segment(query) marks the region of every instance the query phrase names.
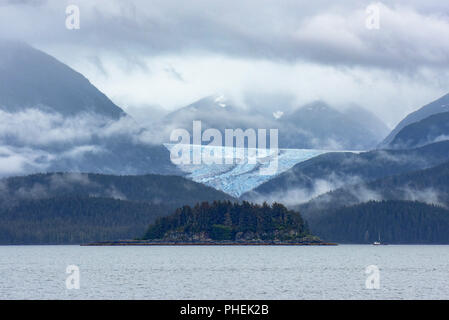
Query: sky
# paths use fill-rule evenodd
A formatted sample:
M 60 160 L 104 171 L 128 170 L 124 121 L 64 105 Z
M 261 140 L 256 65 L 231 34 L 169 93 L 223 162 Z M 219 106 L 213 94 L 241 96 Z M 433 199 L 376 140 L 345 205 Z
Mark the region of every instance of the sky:
M 355 104 L 370 110 L 392 127 L 409 113 L 449 92 L 449 6 L 442 0 L 392 0 L 381 2 L 354 0 L 341 1 L 257 0 L 228 1 L 220 0 L 69 0 L 0 0 L 0 37 L 22 40 L 50 54 L 80 72 L 117 104 L 136 118 L 150 121 L 211 94 L 224 94 L 244 105 L 250 96 L 273 101 L 275 110 L 283 110 L 284 105 L 276 105 L 276 97 L 283 97 L 278 104 L 283 104 L 287 96 L 296 107 L 315 100 L 323 100 L 339 109 Z M 76 5 L 79 9 L 80 29 L 67 29 L 66 22 L 68 5 Z M 378 10 L 378 28 L 373 28 L 373 14 Z

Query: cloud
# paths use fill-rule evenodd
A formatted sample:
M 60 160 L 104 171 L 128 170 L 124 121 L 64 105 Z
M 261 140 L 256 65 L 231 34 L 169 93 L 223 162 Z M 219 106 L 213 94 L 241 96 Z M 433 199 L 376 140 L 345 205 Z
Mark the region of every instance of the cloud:
M 371 201 L 378 201 L 382 200 L 382 196 L 381 193 L 369 188 L 363 183 L 352 186 L 350 186 L 346 189 L 348 190 L 350 195 L 354 197 L 355 201 L 355 202 L 352 203 L 359 203 Z
M 45 178 L 41 183 L 35 182 L 30 185 L 22 186 L 17 189 L 9 185 L 9 180 L 0 180 L 0 204 L 8 206 L 13 206 L 20 201 L 27 200 L 45 199 L 53 197 L 57 195 L 79 194 L 79 186 L 83 187 L 82 192 L 84 194 L 88 193 L 88 197 L 106 197 L 121 200 L 126 200 L 127 198 L 116 186 L 112 184 L 107 187 L 105 187 L 89 179 L 88 174 L 80 173 L 65 173 L 63 174 L 55 173 L 45 177 Z
M 18 188 L 8 180 L 0 180 L 0 200 L 2 204 L 9 205 L 14 205 L 17 201 L 33 199 L 40 199 L 49 198 L 57 194 L 68 193 L 72 192 L 77 186 L 90 187 L 97 187 L 98 185 L 94 182 L 90 181 L 87 174 L 79 173 L 69 173 L 59 174 L 55 173 L 45 177 L 43 181 L 39 182 L 34 182 L 29 185 L 23 185 Z
M 425 15 L 410 7 L 399 5 L 386 5 L 379 2 L 372 4 L 379 8 L 379 16 L 381 25 L 379 30 L 375 31 L 363 27 L 367 17 L 364 7 L 344 13 L 325 13 L 314 16 L 306 20 L 298 30 L 295 36 L 296 41 L 301 45 L 302 53 L 310 59 L 317 60 L 332 64 L 355 65 L 369 65 L 391 69 L 400 68 L 415 70 L 417 66 L 446 67 L 448 62 L 449 42 L 445 41 L 440 42 L 441 35 L 449 36 L 449 22 L 447 18 L 436 12 L 430 15 Z
M 186 4 L 180 0 L 121 1 L 117 0 L 75 0 L 70 2 L 80 7 L 81 29 L 67 30 L 64 23 L 66 2 L 57 0 L 4 2 L 0 14 L 0 36 L 24 40 L 48 52 L 82 73 L 123 108 L 139 116 L 152 117 L 153 109 L 147 106 L 160 106 L 167 110 L 173 110 L 215 92 L 223 92 L 241 96 L 249 92 L 256 94 L 289 94 L 294 96 L 298 105 L 322 98 L 333 105 L 345 105 L 356 103 L 374 112 L 391 126 L 398 122 L 403 116 L 446 92 L 449 85 L 449 11 L 442 1 L 399 0 L 380 2 L 350 0 L 342 2 L 320 0 L 311 2 L 292 0 L 277 2 L 269 0 L 250 0 L 237 4 L 227 1 L 195 0 Z M 370 30 L 365 27 L 366 7 L 374 3 L 380 7 L 380 30 Z
M 43 172 L 54 165 L 69 160 L 77 160 L 69 163 L 73 165 L 82 160 L 87 155 L 93 155 L 109 152 L 109 144 L 122 143 L 149 146 L 159 144 L 158 136 L 141 126 L 137 125 L 135 121 L 129 117 L 123 117 L 118 120 L 107 119 L 96 114 L 84 113 L 69 117 L 64 117 L 58 113 L 48 113 L 41 110 L 31 108 L 20 112 L 11 113 L 0 110 L 0 170 L 0 176 L 8 176 L 34 172 Z
M 157 144 L 143 127 L 139 126 L 131 117 L 123 117 L 118 120 L 112 120 L 93 113 L 83 113 L 70 117 L 65 117 L 59 113 L 50 113 L 34 108 L 30 108 L 23 111 L 17 112 L 8 112 L 0 110 L 0 142 L 11 145 L 18 145 L 31 147 L 36 146 L 51 146 L 55 148 L 69 145 L 78 147 L 69 151 L 73 155 L 82 153 L 84 151 L 101 151 L 89 144 L 96 139 L 100 139 L 123 136 L 130 138 L 133 142 L 138 143 Z
M 2 145 L 0 148 L 0 176 L 21 174 L 31 169 L 38 171 L 42 171 L 47 167 L 48 163 L 54 159 L 54 156 L 49 153 L 42 150 L 36 150 L 32 148 L 26 147 L 17 147 Z
M 89 180 L 88 174 L 80 173 L 66 173 L 62 174 L 52 174 L 49 179 L 49 189 L 51 190 L 68 189 L 72 189 L 73 185 L 78 184 L 76 185 L 89 186 L 98 186 L 93 182 Z
M 446 198 L 445 195 L 431 187 L 422 189 L 417 189 L 409 186 L 406 186 L 398 190 L 403 194 L 401 198 L 402 200 L 417 201 L 425 203 L 430 204 L 446 207 L 446 204 L 441 200 Z
M 395 200 L 416 201 L 439 206 L 447 207 L 447 195 L 444 191 L 438 190 L 432 187 L 422 187 L 418 188 L 409 183 L 393 187 L 375 186 L 376 183 L 362 182 L 356 183 L 346 183 L 337 188 L 333 186 L 332 190 L 319 194 L 315 197 L 310 199 L 310 202 L 305 205 L 306 210 L 310 212 L 317 210 L 336 208 L 344 206 L 349 206 L 370 201 Z M 302 204 L 300 203 L 292 203 L 295 204 Z
M 82 157 L 85 153 L 98 153 L 107 151 L 103 148 L 104 147 L 93 145 L 84 145 L 82 146 L 76 146 L 71 149 L 67 151 L 64 151 L 61 155 L 62 158 L 78 158 Z
M 102 185 L 90 179 L 88 174 L 82 173 L 54 173 L 49 175 L 38 178 L 39 182 L 34 182 L 17 187 L 15 183 L 6 179 L 0 180 L 0 204 L 10 206 L 15 205 L 18 201 L 34 199 L 44 199 L 53 197 L 58 195 L 81 194 L 91 197 L 107 197 L 126 201 L 127 197 L 113 183 L 108 186 Z M 79 187 L 82 187 L 81 192 Z
M 44 1 L 23 1 L 16 5 L 8 1 L 1 15 L 3 24 L 8 24 L 8 34 L 28 40 L 48 41 L 52 38 L 58 42 L 72 44 L 76 41 L 82 45 L 133 52 L 135 58 L 142 54 L 158 55 L 177 52 L 211 52 L 235 56 L 276 60 L 281 59 L 289 61 L 307 59 L 322 63 L 357 64 L 394 67 L 425 65 L 436 65 L 446 67 L 448 60 L 449 42 L 440 40 L 449 38 L 448 10 L 433 0 L 426 6 L 417 1 L 391 1 L 387 3 L 367 1 L 347 1 L 338 5 L 330 1 L 317 1 L 312 4 L 304 1 L 284 1 L 280 3 L 267 0 L 249 0 L 239 4 L 239 10 L 235 10 L 237 5 L 231 2 L 199 0 L 191 2 L 180 9 L 181 2 L 176 0 L 126 1 L 99 0 L 94 2 L 87 0 L 71 1 L 80 8 L 81 28 L 74 33 L 68 33 L 64 24 L 66 2 L 55 0 Z M 366 8 L 371 4 L 380 7 L 380 30 L 374 31 L 365 27 L 367 17 Z M 19 17 L 24 23 L 8 23 Z M 134 63 L 141 64 L 137 58 Z
M 349 175 L 343 176 L 334 172 L 324 177 L 313 179 L 315 178 L 303 177 L 303 179 L 309 180 L 308 186 L 298 187 L 290 187 L 284 190 L 277 191 L 261 195 L 255 191 L 249 192 L 248 197 L 253 201 L 259 203 L 266 201 L 270 203 L 277 202 L 283 203 L 289 206 L 293 206 L 303 204 L 313 199 L 318 199 L 322 202 L 327 202 L 327 194 L 332 191 L 344 187 L 349 187 L 353 186 L 352 193 L 357 199 L 376 199 L 378 198 L 375 193 L 369 190 L 363 185 L 363 181 L 360 177 L 353 175 Z M 287 179 L 285 184 L 287 185 L 296 183 L 298 178 L 292 171 L 288 171 L 283 174 Z M 322 198 L 318 198 L 321 196 L 325 196 Z
M 449 135 L 442 134 L 444 135 L 440 135 L 437 137 L 432 141 L 429 143 L 434 143 L 438 142 L 445 141 L 449 140 Z
M 0 6 L 9 6 L 13 5 L 17 6 L 21 6 L 25 5 L 30 6 L 39 6 L 45 3 L 48 0 L 0 0 Z
M 318 179 L 313 182 L 312 188 L 290 188 L 285 191 L 280 192 L 280 191 L 262 195 L 257 194 L 257 192 L 248 193 L 251 201 L 258 203 L 266 202 L 270 204 L 276 202 L 282 203 L 288 206 L 292 206 L 302 204 L 322 194 L 324 194 L 336 188 L 332 182 L 322 179 Z

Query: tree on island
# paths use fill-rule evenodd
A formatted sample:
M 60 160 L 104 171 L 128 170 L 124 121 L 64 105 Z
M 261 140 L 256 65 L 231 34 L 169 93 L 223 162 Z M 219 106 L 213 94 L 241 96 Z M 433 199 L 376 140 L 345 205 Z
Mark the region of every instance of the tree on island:
M 172 215 L 159 218 L 147 230 L 144 239 L 151 240 L 178 241 L 207 241 L 211 240 L 218 241 L 282 241 L 319 242 L 318 238 L 312 236 L 306 223 L 298 212 L 289 210 L 282 204 L 275 203 L 270 206 L 266 202 L 262 205 L 254 204 L 244 201 L 240 203 L 233 203 L 229 201 L 215 201 L 210 204 L 206 202 L 198 203 L 194 207 L 186 206 L 177 209 Z

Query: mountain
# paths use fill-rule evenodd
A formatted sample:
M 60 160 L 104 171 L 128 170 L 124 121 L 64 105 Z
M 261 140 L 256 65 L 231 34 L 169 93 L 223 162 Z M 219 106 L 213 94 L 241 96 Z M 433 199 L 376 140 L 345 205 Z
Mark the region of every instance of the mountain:
M 88 172 L 104 174 L 121 175 L 138 175 L 151 174 L 184 175 L 170 160 L 170 153 L 163 145 L 154 145 L 143 143 L 135 143 L 133 135 L 117 135 L 112 137 L 98 139 L 94 137 L 92 142 L 88 144 L 79 146 L 72 146 L 71 148 L 54 152 L 51 145 L 46 149 L 55 158 L 49 162 L 45 168 L 44 172 L 56 172 L 60 171 L 77 172 Z M 36 173 L 44 171 L 37 168 L 32 168 L 29 173 Z
M 28 108 L 38 108 L 45 111 L 57 112 L 65 116 L 74 115 L 85 112 L 97 114 L 108 118 L 115 119 L 125 116 L 125 112 L 117 106 L 113 102 L 90 83 L 84 76 L 47 54 L 23 43 L 4 40 L 0 40 L 0 97 L 0 109 L 10 112 L 22 111 Z
M 384 138 L 388 130 L 382 122 L 369 112 L 358 107 L 349 108 L 345 111 L 338 111 L 320 100 L 289 111 L 276 111 L 268 114 L 265 109 L 259 109 L 257 105 L 242 106 L 223 95 L 217 95 L 204 98 L 185 107 L 166 115 L 158 126 L 165 137 L 169 136 L 172 129 L 181 128 L 188 130 L 192 136 L 192 121 L 197 120 L 201 121 L 202 129 L 213 128 L 217 129 L 224 135 L 225 129 L 271 129 L 278 129 L 278 147 L 283 148 L 316 149 L 347 150 L 365 150 L 373 147 Z M 204 144 L 209 144 L 207 140 Z
M 214 189 L 177 176 L 148 175 L 140 176 L 118 176 L 94 174 L 60 173 L 49 173 L 9 178 L 0 180 L 0 244 L 63 244 L 139 237 L 144 233 L 147 226 L 157 217 L 170 214 L 175 208 L 188 204 L 192 205 L 198 202 L 220 200 L 235 200 L 228 195 Z
M 408 125 L 398 132 L 389 145 L 390 148 L 399 149 L 404 149 L 422 146 L 434 142 L 449 139 L 449 112 L 444 112 L 442 113 L 436 114 L 414 123 Z
M 7 176 L 55 171 L 91 172 L 113 174 L 144 174 L 148 173 L 183 174 L 171 163 L 169 152 L 153 136 L 150 130 L 141 127 L 121 109 L 89 82 L 84 76 L 43 52 L 23 43 L 1 40 L 0 48 L 0 176 Z
M 410 150 L 376 150 L 360 153 L 326 153 L 300 163 L 247 193 L 243 194 L 240 198 L 253 201 L 259 200 L 280 201 L 287 204 L 296 204 L 305 202 L 314 197 L 347 185 L 353 185 L 389 176 L 432 167 L 449 160 L 449 140 Z
M 192 128 L 192 121 L 197 120 L 201 120 L 205 128 L 216 128 L 222 131 L 226 128 L 241 128 L 243 129 L 252 127 L 254 126 L 247 126 L 249 119 L 243 119 L 250 114 L 245 112 L 245 110 L 235 105 L 233 101 L 228 100 L 224 95 L 215 95 L 211 96 L 208 96 L 180 109 L 170 113 L 164 117 L 164 124 L 168 125 L 173 124 L 179 124 L 181 127 Z M 236 117 L 239 113 L 242 117 Z M 255 120 L 252 124 L 256 124 Z
M 382 242 L 390 244 L 449 244 L 449 210 L 444 208 L 414 201 L 402 201 L 393 200 L 389 201 L 370 201 L 366 203 L 329 210 L 326 215 L 308 220 L 312 232 L 324 240 L 342 243 L 372 243 L 380 238 Z
M 449 162 L 446 162 L 428 169 L 418 170 L 382 178 L 366 183 L 361 183 L 345 186 L 321 195 L 298 207 L 305 216 L 310 217 L 324 215 L 331 209 L 354 205 L 372 200 L 394 200 L 417 201 L 424 202 L 430 204 L 436 204 L 445 207 L 449 206 Z
M 371 133 L 375 140 L 380 141 L 386 137 L 390 132 L 391 130 L 384 122 L 371 112 L 367 110 L 362 107 L 355 105 L 353 105 L 341 111 L 345 116 L 358 123 L 363 125 L 363 127 Z
M 225 193 L 192 181 L 179 176 L 161 175 L 154 174 L 135 176 L 121 176 L 87 173 L 47 173 L 13 177 L 0 180 L 0 204 L 5 205 L 12 205 L 25 199 L 42 199 L 66 196 L 99 197 L 153 203 L 163 203 L 168 206 L 177 207 L 186 204 L 192 204 L 199 201 L 228 200 L 234 199 Z
M 385 127 L 380 120 L 367 111 L 362 109 L 353 107 L 345 112 L 338 111 L 322 101 L 317 101 L 306 105 L 287 113 L 280 119 L 278 126 L 280 128 L 279 137 L 280 144 L 287 148 L 303 148 L 339 150 L 366 150 L 371 148 L 377 144 L 386 134 Z M 375 128 L 382 128 L 379 132 Z
M 240 128 L 244 130 L 252 128 L 256 130 L 259 128 L 274 128 L 274 119 L 268 119 L 261 113 L 244 108 L 238 105 L 234 102 L 223 95 L 212 95 L 199 100 L 187 106 L 172 112 L 162 118 L 158 125 L 161 136 L 166 142 L 170 142 L 169 139 L 172 130 L 180 128 L 187 130 L 193 137 L 192 129 L 193 121 L 201 121 L 201 127 L 202 131 L 211 128 L 219 130 L 222 135 L 222 143 L 224 144 L 225 129 L 235 129 Z M 210 141 L 206 141 L 202 144 L 208 144 Z
M 449 112 L 449 93 L 440 98 L 422 107 L 416 111 L 406 116 L 392 131 L 384 140 L 379 146 L 379 148 L 387 148 L 401 130 L 410 124 L 418 122 L 433 115 L 445 112 Z

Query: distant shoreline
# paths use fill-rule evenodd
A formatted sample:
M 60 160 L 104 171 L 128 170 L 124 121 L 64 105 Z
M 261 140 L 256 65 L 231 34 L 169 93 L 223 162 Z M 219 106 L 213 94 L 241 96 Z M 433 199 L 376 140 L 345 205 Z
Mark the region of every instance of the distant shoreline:
M 156 241 L 132 240 L 122 240 L 118 241 L 108 241 L 100 242 L 84 243 L 79 246 L 337 246 L 337 243 L 317 242 L 292 242 L 258 241 L 244 241 L 240 242 L 232 241 L 200 241 L 196 242 Z

